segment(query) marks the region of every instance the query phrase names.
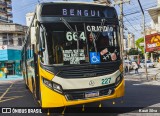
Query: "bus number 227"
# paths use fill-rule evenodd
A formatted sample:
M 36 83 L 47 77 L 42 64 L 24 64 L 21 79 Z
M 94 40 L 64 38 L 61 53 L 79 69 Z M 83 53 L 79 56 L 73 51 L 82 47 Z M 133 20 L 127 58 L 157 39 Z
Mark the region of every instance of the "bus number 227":
M 111 80 L 111 77 L 109 78 L 102 79 L 102 85 L 105 85 L 110 84 Z

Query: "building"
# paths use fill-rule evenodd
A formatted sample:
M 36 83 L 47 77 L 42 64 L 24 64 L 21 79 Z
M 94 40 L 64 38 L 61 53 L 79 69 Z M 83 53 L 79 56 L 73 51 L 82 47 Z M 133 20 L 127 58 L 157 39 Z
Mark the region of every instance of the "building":
M 12 19 L 12 4 L 11 0 L 0 0 L 0 23 L 12 23 L 13 22 Z
M 30 12 L 32 13 L 27 13 L 26 16 L 26 26 L 28 26 L 29 27 L 33 17 L 34 13 L 35 12 Z
M 157 6 L 149 9 L 148 11 L 152 19 L 151 24 L 151 28 L 146 30 L 146 31 L 145 35 L 146 34 L 145 38 L 147 39 L 145 39 L 146 41 L 145 40 L 146 46 L 146 52 L 150 52 L 151 54 L 151 58 L 152 62 L 154 57 L 154 60 L 160 53 L 160 0 L 157 0 Z M 160 60 L 160 57 L 159 58 Z
M 152 19 L 151 24 L 151 29 L 148 30 L 150 30 L 147 34 L 146 32 L 147 35 L 156 33 L 160 33 L 160 0 L 157 0 L 157 4 L 158 3 L 156 7 L 150 8 L 148 11 Z
M 3 68 L 6 67 L 8 68 L 9 73 L 7 74 L 12 75 L 17 74 L 15 75 L 21 74 L 20 67 L 21 53 L 22 45 L 25 33 L 28 27 L 17 24 L 11 23 L 0 23 L 0 70 L 3 71 Z
M 127 38 L 124 39 L 124 50 L 128 51 L 133 48 L 135 48 L 135 36 L 132 34 L 128 33 Z

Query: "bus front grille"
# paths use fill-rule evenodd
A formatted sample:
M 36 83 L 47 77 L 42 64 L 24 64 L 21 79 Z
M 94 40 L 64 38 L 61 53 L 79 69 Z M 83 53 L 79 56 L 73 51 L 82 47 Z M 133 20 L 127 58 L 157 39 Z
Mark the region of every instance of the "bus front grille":
M 95 65 L 89 66 L 73 67 L 67 67 L 62 70 L 61 69 L 57 75 L 58 76 L 64 78 L 85 78 L 92 77 L 101 76 L 114 73 L 116 71 L 119 69 L 119 64 L 115 63 L 116 64 L 111 63 L 113 64 L 99 65 L 93 66 Z
M 84 91 L 82 92 L 69 92 L 71 93 L 66 92 L 65 95 L 66 99 L 69 100 L 76 100 L 87 99 L 85 96 L 86 92 L 94 92 L 92 91 Z M 97 90 L 93 90 L 99 93 L 99 94 L 100 95 L 96 96 L 97 97 L 111 95 L 114 93 L 114 89 L 112 88 L 113 89 L 109 88 L 111 89 L 105 88 L 106 89 Z M 95 97 L 91 97 L 94 98 L 95 98 Z

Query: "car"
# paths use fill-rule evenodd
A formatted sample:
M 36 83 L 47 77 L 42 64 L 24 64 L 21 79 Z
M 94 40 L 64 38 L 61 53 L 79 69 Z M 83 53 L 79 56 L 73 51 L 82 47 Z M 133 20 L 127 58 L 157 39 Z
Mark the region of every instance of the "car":
M 124 60 L 124 67 L 128 67 L 127 68 L 129 67 L 129 69 L 133 69 L 133 66 L 131 61 L 129 60 Z
M 150 61 L 152 60 L 147 60 L 146 62 L 147 68 L 151 67 L 154 68 L 154 66 L 155 66 L 153 62 Z M 145 67 L 145 61 L 143 61 L 142 63 L 141 61 L 141 66 L 144 67 Z
M 154 68 L 154 63 L 149 60 L 147 62 L 146 60 L 147 66 L 147 67 L 151 67 Z

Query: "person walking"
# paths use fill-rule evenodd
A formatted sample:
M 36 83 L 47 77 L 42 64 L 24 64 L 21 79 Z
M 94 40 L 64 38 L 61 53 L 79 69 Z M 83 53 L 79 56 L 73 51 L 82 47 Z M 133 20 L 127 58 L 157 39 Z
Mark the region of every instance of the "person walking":
M 138 69 L 139 67 L 137 62 L 134 63 L 135 74 L 139 74 Z
M 6 67 L 4 68 L 5 78 L 7 78 L 8 69 Z

